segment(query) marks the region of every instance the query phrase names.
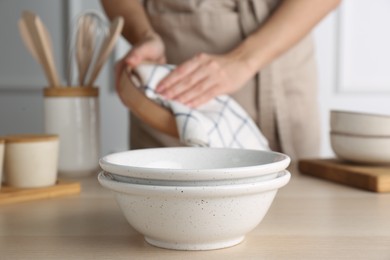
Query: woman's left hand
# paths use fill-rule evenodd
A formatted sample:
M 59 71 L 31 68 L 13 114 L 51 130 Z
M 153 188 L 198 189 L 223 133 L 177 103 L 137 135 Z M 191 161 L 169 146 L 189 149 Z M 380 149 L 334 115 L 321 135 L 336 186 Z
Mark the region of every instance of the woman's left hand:
M 161 94 L 164 98 L 175 100 L 191 107 L 196 107 L 205 103 L 218 95 L 232 93 L 242 88 L 245 84 L 255 73 L 255 72 L 248 63 L 231 54 L 221 55 L 213 55 L 201 53 L 180 65 L 165 78 L 160 82 L 156 89 L 157 93 Z

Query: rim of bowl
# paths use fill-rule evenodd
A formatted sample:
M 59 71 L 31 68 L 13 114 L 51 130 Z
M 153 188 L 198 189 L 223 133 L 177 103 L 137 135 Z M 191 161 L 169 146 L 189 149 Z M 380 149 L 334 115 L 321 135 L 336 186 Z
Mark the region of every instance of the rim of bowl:
M 243 178 L 228 179 L 214 180 L 157 180 L 124 176 L 108 172 L 102 171 L 103 175 L 108 178 L 118 182 L 139 184 L 142 185 L 167 186 L 216 186 L 227 185 L 232 182 L 243 183 L 250 183 L 262 181 L 267 181 L 272 179 L 277 178 L 279 173 L 284 172 L 282 171 L 276 172 L 258 176 Z M 123 177 L 125 179 L 119 179 Z
M 333 136 L 339 136 L 355 138 L 370 139 L 390 139 L 390 135 L 364 135 L 356 134 L 346 133 L 335 131 L 330 131 L 330 135 Z
M 279 176 L 272 180 L 249 183 L 241 184 L 234 184 L 215 186 L 166 186 L 146 185 L 129 183 L 119 182 L 104 176 L 103 172 L 100 172 L 98 176 L 98 180 L 101 185 L 106 188 L 113 191 L 128 194 L 144 194 L 148 196 L 156 195 L 157 196 L 165 195 L 178 196 L 193 196 L 210 197 L 229 196 L 249 194 L 274 190 L 276 190 L 286 185 L 289 181 L 291 177 L 291 173 L 286 170 L 279 172 Z
M 271 151 L 255 150 L 245 149 L 245 151 L 250 151 L 260 153 L 265 153 L 277 155 L 281 156 L 281 160 L 260 165 L 246 166 L 228 168 L 190 169 L 160 168 L 153 168 L 124 165 L 119 165 L 106 161 L 109 157 L 121 154 L 141 151 L 147 149 L 141 149 L 137 150 L 133 150 L 106 155 L 99 160 L 99 164 L 102 169 L 107 172 L 119 175 L 140 178 L 158 180 L 215 180 L 241 178 L 258 176 L 278 172 L 286 169 L 289 165 L 291 161 L 290 157 L 282 153 Z M 209 148 L 187 147 L 171 147 L 167 148 L 151 148 L 146 150 L 172 150 L 201 149 L 224 150 L 240 150 L 236 148 Z
M 331 110 L 331 113 L 345 114 L 360 115 L 365 116 L 386 118 L 390 119 L 390 115 L 384 114 L 379 114 L 367 112 L 347 111 L 349 110 Z

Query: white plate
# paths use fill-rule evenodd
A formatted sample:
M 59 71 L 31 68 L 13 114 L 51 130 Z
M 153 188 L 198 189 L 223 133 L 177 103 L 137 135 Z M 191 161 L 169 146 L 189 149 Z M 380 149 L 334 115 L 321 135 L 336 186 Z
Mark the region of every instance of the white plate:
M 191 180 L 201 181 L 202 180 L 224 180 L 260 176 L 281 171 L 287 168 L 290 162 L 290 158 L 286 155 L 280 153 L 267 151 L 221 148 L 204 148 L 182 147 L 174 148 L 160 148 L 133 150 L 109 155 L 102 158 L 99 162 L 102 169 L 107 172 L 129 177 L 158 180 L 174 180 L 178 181 Z

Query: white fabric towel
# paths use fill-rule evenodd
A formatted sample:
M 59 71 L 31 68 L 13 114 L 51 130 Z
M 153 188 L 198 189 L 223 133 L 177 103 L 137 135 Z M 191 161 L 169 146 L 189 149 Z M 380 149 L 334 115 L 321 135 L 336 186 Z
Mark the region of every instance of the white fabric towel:
M 140 88 L 142 89 L 147 97 L 164 106 L 171 110 L 175 117 L 180 140 L 184 144 L 190 146 L 213 147 L 241 148 L 247 149 L 270 150 L 266 139 L 260 131 L 257 126 L 240 105 L 227 95 L 222 95 L 217 97 L 196 109 L 188 107 L 178 102 L 172 100 L 168 100 L 155 92 L 155 88 L 161 80 L 171 72 L 175 67 L 171 65 L 142 64 L 136 68 L 134 72 L 129 74 L 130 79 Z

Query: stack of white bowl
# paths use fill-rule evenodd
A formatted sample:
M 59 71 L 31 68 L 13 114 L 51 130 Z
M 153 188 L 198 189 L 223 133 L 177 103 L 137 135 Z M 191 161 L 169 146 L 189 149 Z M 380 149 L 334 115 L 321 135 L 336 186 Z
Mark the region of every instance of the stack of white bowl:
M 357 163 L 380 164 L 390 164 L 390 116 L 385 115 L 373 114 L 333 110 L 335 111 L 331 111 L 330 119 L 331 137 L 331 145 L 333 150 L 337 156 L 343 159 Z
M 184 147 L 180 148 L 162 148 L 135 150 L 108 155 L 100 160 L 100 165 L 104 171 L 99 174 L 98 179 L 101 185 L 113 191 L 119 205 L 130 225 L 144 236 L 147 242 L 158 247 L 181 250 L 205 250 L 222 248 L 232 246 L 241 242 L 247 233 L 254 229 L 262 220 L 269 208 L 278 190 L 289 182 L 290 174 L 286 169 L 290 162 L 289 157 L 283 154 L 266 151 L 233 149 L 215 148 L 197 148 Z

